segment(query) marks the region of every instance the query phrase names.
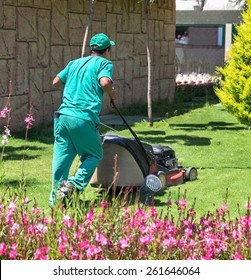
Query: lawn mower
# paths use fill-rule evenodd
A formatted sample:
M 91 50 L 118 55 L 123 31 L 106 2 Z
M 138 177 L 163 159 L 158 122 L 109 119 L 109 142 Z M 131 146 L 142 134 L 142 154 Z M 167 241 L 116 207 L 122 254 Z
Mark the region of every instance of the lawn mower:
M 174 150 L 168 146 L 156 145 L 151 145 L 148 143 L 142 142 L 131 128 L 113 101 L 112 104 L 135 139 L 130 139 L 119 136 L 115 134 L 109 134 L 101 135 L 103 144 L 103 158 L 93 175 L 90 183 L 92 187 L 101 186 L 106 188 L 114 184 L 118 187 L 133 187 L 140 188 L 141 191 L 152 194 L 157 193 L 171 186 L 176 186 L 184 183 L 187 181 L 192 181 L 197 179 L 197 169 L 194 167 L 189 167 L 186 169 L 179 165 Z

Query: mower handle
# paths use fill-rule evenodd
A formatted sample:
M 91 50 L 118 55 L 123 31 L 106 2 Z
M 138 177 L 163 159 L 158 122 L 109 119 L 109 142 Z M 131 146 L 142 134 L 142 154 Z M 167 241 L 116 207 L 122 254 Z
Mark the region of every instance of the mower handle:
M 143 152 L 145 157 L 150 164 L 151 164 L 153 159 L 153 155 L 151 154 L 147 151 L 146 150 L 140 140 L 136 134 L 129 125 L 123 116 L 118 108 L 115 104 L 113 99 L 110 100 L 110 101 L 113 106 L 125 124 L 131 133 L 134 137 L 136 141 L 141 148 Z

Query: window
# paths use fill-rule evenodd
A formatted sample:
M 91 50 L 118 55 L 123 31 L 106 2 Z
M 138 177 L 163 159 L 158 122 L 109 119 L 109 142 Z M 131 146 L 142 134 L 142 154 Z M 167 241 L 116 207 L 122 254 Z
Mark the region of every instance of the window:
M 182 45 L 204 46 L 221 47 L 224 45 L 224 30 L 223 26 L 201 26 L 197 25 L 199 26 L 176 26 L 176 43 Z

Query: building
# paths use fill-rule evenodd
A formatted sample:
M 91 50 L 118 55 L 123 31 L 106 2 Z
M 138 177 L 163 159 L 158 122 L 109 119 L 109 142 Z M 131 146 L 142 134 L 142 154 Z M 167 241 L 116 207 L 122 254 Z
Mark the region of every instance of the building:
M 234 24 L 239 24 L 241 20 L 241 8 L 245 1 L 243 1 L 239 4 L 235 4 L 236 0 L 219 0 L 221 1 L 211 0 L 200 1 L 194 0 L 176 0 L 176 73 L 186 73 L 197 72 L 213 74 L 217 66 L 222 66 L 227 57 L 228 51 L 231 45 L 235 31 Z

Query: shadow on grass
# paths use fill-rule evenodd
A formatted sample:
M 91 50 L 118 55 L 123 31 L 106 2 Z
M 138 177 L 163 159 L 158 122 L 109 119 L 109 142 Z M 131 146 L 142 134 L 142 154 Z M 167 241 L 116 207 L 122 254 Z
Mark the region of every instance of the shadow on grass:
M 172 135 L 174 136 L 169 136 L 165 138 L 165 143 L 170 144 L 180 142 L 182 142 L 182 145 L 191 146 L 207 146 L 211 145 L 211 138 L 194 136 L 180 135 Z
M 239 166 L 223 166 L 219 167 L 207 166 L 201 166 L 197 168 L 201 170 L 209 169 L 214 170 L 214 169 L 221 170 L 229 169 L 240 170 L 246 170 L 251 169 L 251 166 L 247 166 L 243 167 Z
M 21 181 L 21 179 L 18 179 L 18 177 L 19 174 L 15 174 L 15 175 L 17 178 L 17 179 L 5 179 L 0 183 L 1 188 L 5 188 L 6 190 L 11 189 L 20 189 L 21 186 L 27 189 L 28 188 L 33 188 L 35 184 L 37 186 L 39 184 L 39 180 L 35 179 L 36 178 L 31 178 L 25 179 L 25 183 L 22 184 Z M 21 174 L 20 175 L 21 177 Z
M 165 131 L 156 130 L 154 131 L 141 131 L 137 132 L 138 134 L 143 135 L 154 135 L 152 136 L 159 135 L 166 135 Z
M 23 147 L 17 147 L 7 146 L 4 151 L 4 153 L 3 160 L 7 160 L 20 161 L 24 159 L 25 160 L 31 160 L 36 159 L 41 157 L 41 153 L 36 155 L 31 155 L 27 153 L 37 151 L 41 152 L 47 149 L 45 148 L 40 147 L 36 146 L 30 145 L 25 148 Z
M 170 145 L 168 144 L 178 143 L 182 142 L 182 145 L 191 146 L 207 146 L 211 145 L 211 138 L 194 136 L 182 135 L 171 135 L 173 136 L 157 137 L 153 137 L 155 138 L 149 137 L 141 137 L 140 140 L 144 142 L 150 143 L 154 145 L 161 144 L 159 143 Z
M 246 130 L 246 127 L 235 123 L 223 122 L 209 122 L 206 124 L 170 124 L 170 127 L 174 130 L 185 130 L 189 131 L 198 130 L 209 130 L 207 129 L 214 130 L 226 130 L 235 131 L 242 130 Z
M 46 126 L 42 126 L 31 128 L 31 131 L 30 129 L 27 137 L 29 142 L 32 142 L 37 141 L 46 144 L 53 144 L 54 140 L 53 125 L 50 125 Z M 17 132 L 15 133 L 15 137 L 21 139 L 19 140 L 24 140 L 25 136 L 25 132 L 21 131 L 22 132 Z
M 153 116 L 158 117 L 162 117 L 167 116 L 169 117 L 181 115 L 189 112 L 192 110 L 204 107 L 206 105 L 212 105 L 217 104 L 219 103 L 219 99 L 215 96 L 212 98 L 208 99 L 204 97 L 200 98 L 198 97 L 193 98 L 191 101 L 177 100 L 176 98 L 174 104 L 170 105 L 167 104 L 165 100 L 164 100 L 157 102 L 153 102 L 152 105 L 152 110 Z M 147 110 L 147 104 L 140 102 L 137 103 L 132 105 L 125 108 L 119 108 L 122 114 L 126 116 L 127 115 L 142 115 L 146 116 L 148 115 Z

